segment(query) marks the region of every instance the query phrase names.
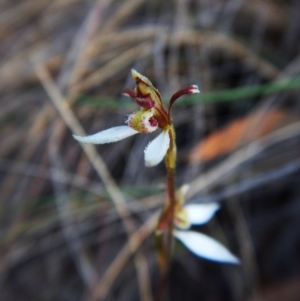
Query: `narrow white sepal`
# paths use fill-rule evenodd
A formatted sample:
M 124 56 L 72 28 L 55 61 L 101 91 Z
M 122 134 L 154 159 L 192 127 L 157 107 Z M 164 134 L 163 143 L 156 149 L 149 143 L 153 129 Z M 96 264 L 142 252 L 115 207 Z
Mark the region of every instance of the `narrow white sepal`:
M 221 244 L 215 240 L 201 233 L 196 232 L 192 231 L 175 231 L 174 236 L 182 242 L 191 252 L 200 257 L 210 260 L 219 262 L 235 264 L 239 264 L 240 260 Z
M 163 159 L 166 154 L 170 144 L 170 138 L 168 132 L 169 131 L 164 131 L 158 135 L 155 139 L 151 141 L 145 149 L 144 153 L 145 155 L 145 165 L 148 167 L 154 166 L 160 163 Z
M 205 204 L 189 204 L 184 206 L 184 209 L 187 211 L 189 223 L 195 225 L 199 225 L 207 223 L 213 216 L 218 209 L 219 209 L 219 205 L 216 203 L 209 203 Z
M 139 132 L 135 130 L 128 126 L 118 126 L 116 127 L 110 128 L 106 130 L 101 131 L 95 134 L 87 136 L 81 136 L 73 135 L 74 138 L 79 141 L 85 143 L 98 144 L 102 144 L 114 142 L 121 140 L 138 133 Z

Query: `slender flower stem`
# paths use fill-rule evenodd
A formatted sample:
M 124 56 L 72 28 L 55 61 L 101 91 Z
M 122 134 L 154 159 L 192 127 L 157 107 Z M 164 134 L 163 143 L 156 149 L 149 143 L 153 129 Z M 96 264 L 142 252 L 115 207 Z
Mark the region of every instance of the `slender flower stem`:
M 157 294 L 157 301 L 163 301 L 167 290 L 167 283 L 168 273 L 170 265 L 172 252 L 173 238 L 174 222 L 175 208 L 176 204 L 175 183 L 176 152 L 175 133 L 173 125 L 170 119 L 170 123 L 168 131 L 170 139 L 170 146 L 165 158 L 165 163 L 167 171 L 167 197 L 168 197 L 166 210 L 161 217 L 163 224 L 167 223 L 167 227 L 166 240 L 163 234 L 159 235 L 156 239 L 157 243 L 159 260 L 161 268 L 161 276 L 158 287 Z
M 176 203 L 175 196 L 175 169 L 173 168 L 168 168 L 167 172 L 168 178 L 168 186 L 169 206 L 169 223 L 167 235 L 167 246 L 166 250 L 168 262 L 168 267 L 170 262 L 172 249 L 173 235 L 174 225 L 174 221 L 175 201 Z
M 168 220 L 169 226 L 168 224 L 167 241 L 166 253 L 167 261 L 167 266 L 169 266 L 170 259 L 171 257 L 173 237 L 174 221 L 174 214 L 176 202 L 175 189 L 175 178 L 176 156 L 176 138 L 174 128 L 172 124 L 170 125 L 169 131 L 170 143 L 170 147 L 166 155 L 166 160 L 165 160 L 167 171 L 168 193 L 168 199 L 169 205 L 168 209 L 169 213 L 168 216 Z
M 74 138 L 84 143 L 102 144 L 115 142 L 138 133 L 150 133 L 159 128 L 163 131 L 158 137 L 148 144 L 145 150 L 145 164 L 149 167 L 159 164 L 164 158 L 167 172 L 167 200 L 160 217 L 158 223 L 156 230 L 156 241 L 158 253 L 158 259 L 161 270 L 161 279 L 158 291 L 159 300 L 162 298 L 166 287 L 172 252 L 173 238 L 175 223 L 177 225 L 179 213 L 182 206 L 180 196 L 176 195 L 175 188 L 176 150 L 176 139 L 175 132 L 170 113 L 172 105 L 179 97 L 200 92 L 196 85 L 191 85 L 176 92 L 171 98 L 167 111 L 164 105 L 159 91 L 152 84 L 149 79 L 132 69 L 132 76 L 136 83 L 135 90 L 125 89 L 125 95 L 132 97 L 141 108 L 139 111 L 129 115 L 125 126 L 120 126 L 105 130 L 95 134 L 83 137 L 74 135 Z

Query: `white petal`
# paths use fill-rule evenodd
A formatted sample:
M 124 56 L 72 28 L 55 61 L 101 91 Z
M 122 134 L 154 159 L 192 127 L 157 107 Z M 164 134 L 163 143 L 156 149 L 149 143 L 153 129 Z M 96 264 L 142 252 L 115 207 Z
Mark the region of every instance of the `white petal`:
M 147 167 L 154 166 L 158 164 L 163 160 L 164 156 L 165 156 L 170 144 L 170 138 L 168 132 L 169 131 L 163 131 L 162 133 L 149 143 L 144 152 L 145 154 L 145 164 Z
M 240 263 L 239 259 L 235 256 L 221 244 L 215 240 L 201 233 L 196 232 L 192 231 L 175 231 L 174 236 L 178 239 L 193 253 L 198 256 L 209 260 L 227 263 L 238 264 Z
M 196 225 L 200 225 L 205 223 L 209 221 L 213 216 L 218 209 L 219 209 L 219 205 L 216 203 L 210 203 L 206 204 L 189 204 L 183 207 L 188 212 L 188 217 L 190 224 Z
M 74 138 L 79 141 L 84 143 L 101 144 L 109 143 L 114 142 L 121 140 L 138 133 L 137 131 L 128 126 L 117 126 L 119 127 L 115 127 L 104 130 L 92 135 L 82 137 L 82 136 L 73 135 Z

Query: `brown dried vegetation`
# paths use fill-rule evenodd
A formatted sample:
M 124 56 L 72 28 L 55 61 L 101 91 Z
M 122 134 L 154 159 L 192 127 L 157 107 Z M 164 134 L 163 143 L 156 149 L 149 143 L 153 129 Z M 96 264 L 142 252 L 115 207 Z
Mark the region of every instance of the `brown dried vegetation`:
M 133 86 L 129 70 L 133 67 L 151 79 L 165 98 L 175 91 L 192 83 L 198 84 L 203 93 L 259 84 L 296 76 L 300 74 L 299 44 L 300 38 L 299 1 L 273 0 L 266 1 L 220 0 L 211 1 L 77 0 L 1 0 L 0 5 L 0 172 L 1 201 L 0 280 L 0 299 L 5 301 L 62 300 L 154 300 L 158 275 L 154 243 L 151 235 L 156 219 L 156 209 L 163 204 L 164 169 L 162 165 L 151 169 L 144 168 L 143 149 L 151 137 L 141 135 L 112 145 L 82 147 L 71 137 L 71 133 L 90 133 L 122 123 L 133 107 L 120 96 L 125 87 Z M 200 229 L 224 242 L 242 258 L 243 266 L 235 267 L 203 261 L 177 246 L 169 280 L 168 300 L 275 300 L 276 290 L 280 291 L 281 300 L 299 300 L 300 294 L 293 284 L 299 281 L 300 261 L 299 242 L 300 160 L 299 90 L 295 89 L 266 96 L 247 97 L 236 101 L 203 103 L 173 107 L 173 117 L 178 137 L 179 160 L 177 174 L 179 184 L 190 183 L 189 199 L 198 202 L 224 202 L 215 220 Z M 198 156 L 188 163 L 185 158 L 199 142 Z M 224 155 L 213 161 L 218 154 Z M 91 97 L 98 100 L 91 103 Z

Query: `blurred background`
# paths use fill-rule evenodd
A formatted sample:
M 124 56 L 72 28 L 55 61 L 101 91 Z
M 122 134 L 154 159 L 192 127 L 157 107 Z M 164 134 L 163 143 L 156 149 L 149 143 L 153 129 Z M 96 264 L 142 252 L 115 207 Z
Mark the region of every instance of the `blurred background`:
M 169 276 L 167 300 L 247 301 L 300 300 L 300 51 L 300 2 L 296 0 L 175 0 L 171 1 L 119 0 L 0 0 L 0 205 L 0 301 L 101 300 L 155 300 L 159 275 L 152 232 L 155 226 L 156 212 L 164 203 L 165 169 L 163 164 L 152 168 L 144 168 L 143 149 L 156 134 L 139 135 L 114 144 L 83 147 L 70 135 L 96 132 L 109 127 L 123 124 L 128 115 L 139 108 L 133 101 L 121 96 L 125 88 L 134 88 L 129 69 L 134 68 L 149 78 L 159 90 L 166 101 L 177 90 L 191 84 L 198 84 L 202 94 L 180 99 L 173 107 L 173 120 L 176 128 L 178 151 L 177 186 L 189 183 L 188 202 L 218 202 L 222 205 L 215 218 L 204 226 L 193 228 L 219 240 L 241 259 L 242 264 L 238 266 L 214 263 L 195 257 L 177 242 Z

